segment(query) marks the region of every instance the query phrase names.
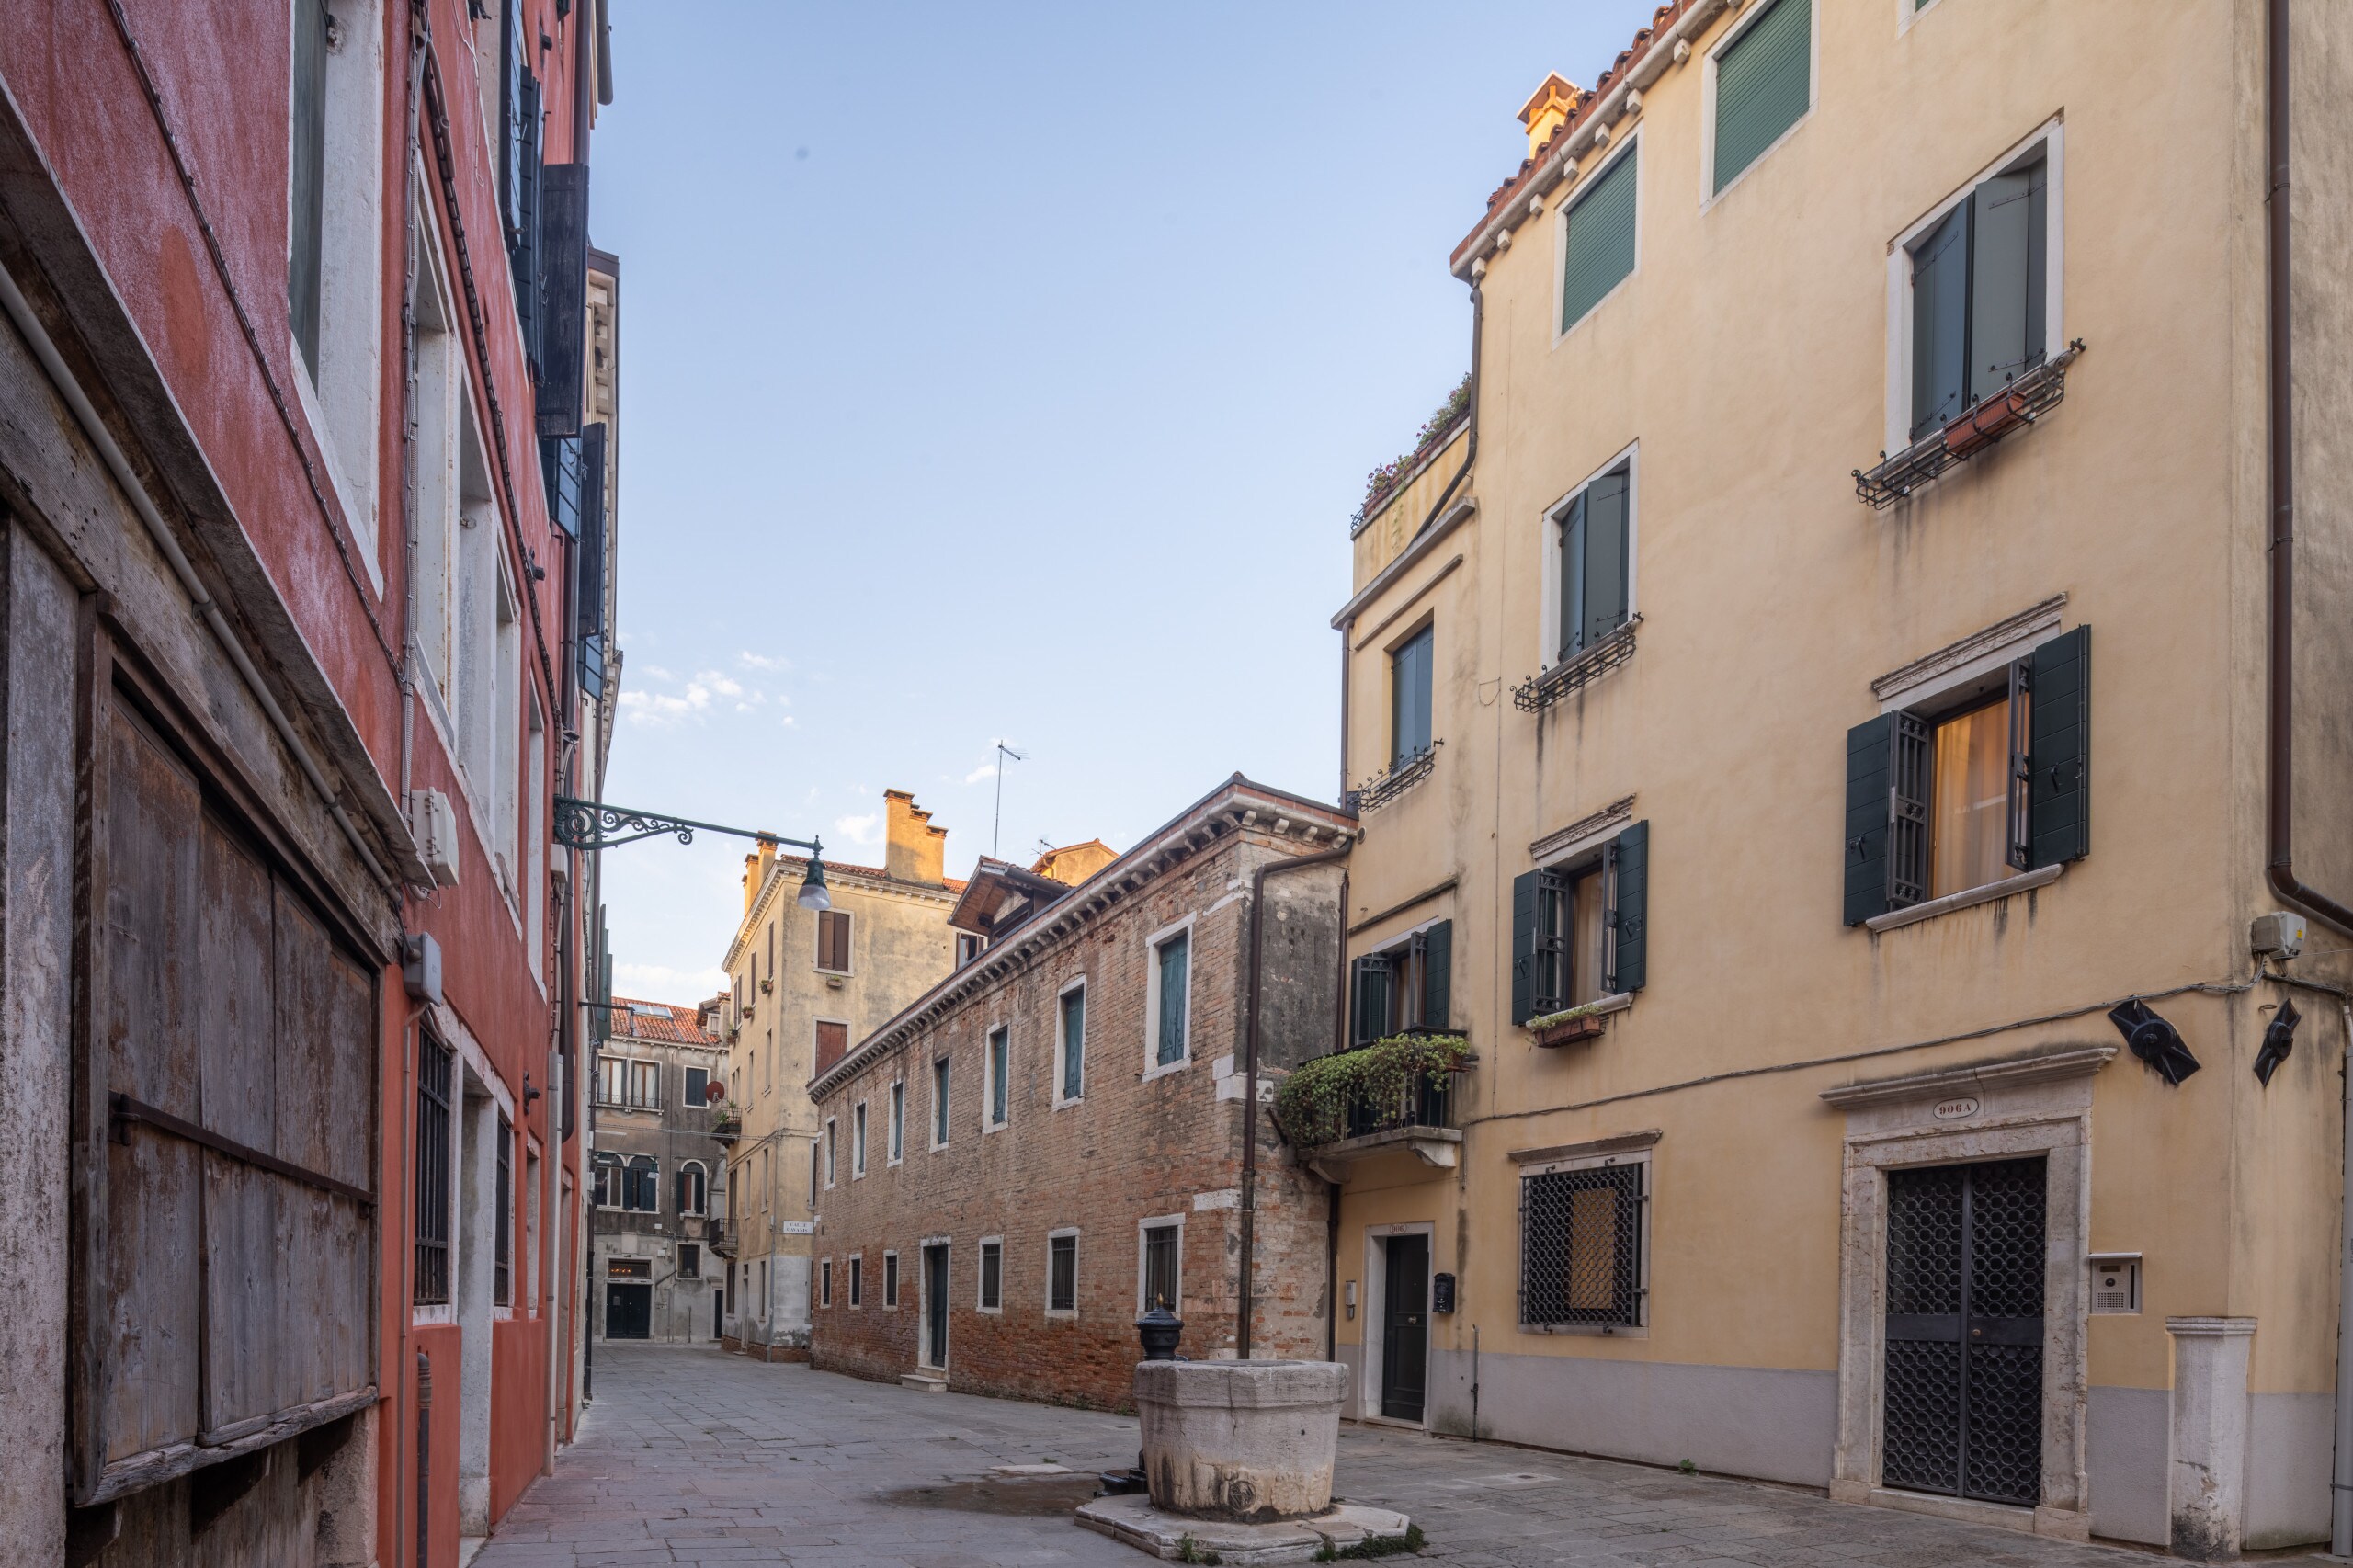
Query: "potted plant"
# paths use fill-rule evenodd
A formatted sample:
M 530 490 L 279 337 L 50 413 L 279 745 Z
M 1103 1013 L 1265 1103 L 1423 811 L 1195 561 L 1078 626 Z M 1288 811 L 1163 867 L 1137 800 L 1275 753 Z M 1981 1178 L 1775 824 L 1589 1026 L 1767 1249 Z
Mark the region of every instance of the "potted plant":
M 2004 437 L 2027 421 L 2028 399 L 2013 385 L 1981 401 L 1946 426 L 1944 437 L 1948 452 L 1956 459 L 1970 459 Z

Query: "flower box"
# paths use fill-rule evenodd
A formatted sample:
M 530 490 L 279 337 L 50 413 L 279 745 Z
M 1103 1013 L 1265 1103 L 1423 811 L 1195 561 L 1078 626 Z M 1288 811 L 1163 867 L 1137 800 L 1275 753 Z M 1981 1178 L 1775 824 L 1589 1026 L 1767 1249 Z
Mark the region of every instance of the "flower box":
M 1566 1045 L 1597 1038 L 1605 1031 L 1607 1016 L 1595 1014 L 1565 1017 L 1552 1023 L 1540 1025 L 1532 1021 L 1529 1026 L 1532 1041 L 1539 1047 L 1550 1048 Z
M 1953 458 L 1971 459 L 2028 422 L 2029 398 L 2014 388 L 1987 398 L 1948 425 L 1943 435 L 1948 451 Z

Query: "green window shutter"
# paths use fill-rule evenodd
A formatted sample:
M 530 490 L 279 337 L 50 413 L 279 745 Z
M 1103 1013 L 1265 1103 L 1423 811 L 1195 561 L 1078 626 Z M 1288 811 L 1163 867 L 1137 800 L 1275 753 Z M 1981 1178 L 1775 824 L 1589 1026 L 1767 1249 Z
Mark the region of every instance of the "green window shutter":
M 1540 890 L 1541 872 L 1530 871 L 1515 877 L 1512 887 L 1511 925 L 1511 1023 L 1523 1024 L 1534 1015 L 1532 1006 L 1535 980 L 1535 945 L 1538 901 Z
M 1431 748 L 1434 628 L 1427 628 L 1397 650 L 1392 658 L 1392 767 Z
M 1579 493 L 1561 519 L 1560 568 L 1560 594 L 1561 619 L 1558 657 L 1567 659 L 1581 648 L 1585 614 L 1585 574 L 1586 570 L 1588 493 Z
M 2021 171 L 1996 176 L 1981 184 L 1972 196 L 1972 256 L 1970 270 L 1969 351 L 1967 399 L 1972 403 L 1992 394 L 2043 360 L 2046 215 L 2045 165 L 2039 161 Z
M 1582 578 L 1584 600 L 1581 646 L 1589 648 L 1626 620 L 1628 592 L 1630 472 L 1622 467 L 1592 483 L 1586 494 L 1585 558 Z
M 1563 331 L 1574 324 L 1634 268 L 1636 250 L 1637 148 L 1631 148 L 1606 170 L 1568 210 L 1563 269 Z
M 1450 1028 L 1451 921 L 1440 921 L 1423 933 L 1424 959 L 1420 1018 L 1422 1027 L 1438 1031 Z
M 1358 959 L 1353 965 L 1352 1042 L 1360 1045 L 1374 1042 L 1390 1033 L 1389 996 L 1392 970 L 1390 960 L 1385 956 L 1372 955 Z
M 1913 277 L 1913 369 L 1911 439 L 1917 441 L 1958 415 L 1965 406 L 1972 202 L 1963 201 L 1911 248 Z
M 1811 103 L 1812 0 L 1776 0 L 1769 10 L 1755 21 L 1716 60 L 1714 189 L 1720 193 L 1805 113 Z
M 1611 871 L 1608 888 L 1609 902 L 1606 921 L 1610 941 L 1610 965 L 1604 990 L 1613 994 L 1639 991 L 1646 983 L 1648 824 L 1645 820 L 1621 830 L 1611 846 Z
M 2079 627 L 2038 646 L 2032 655 L 2029 801 L 2032 866 L 2037 868 L 2085 858 L 2088 853 L 2089 627 Z
M 301 0 L 293 7 L 290 219 L 289 297 L 292 332 L 304 356 L 306 370 L 315 379 L 319 361 L 324 226 L 325 84 L 328 19 L 324 0 Z
M 1185 1054 L 1188 983 L 1189 940 L 1182 934 L 1165 942 L 1158 950 L 1159 968 L 1157 1064 L 1165 1065 L 1181 1060 Z
M 1894 715 L 1885 714 L 1851 728 L 1847 736 L 1845 854 L 1844 858 L 1844 923 L 1851 926 L 1888 911 L 1889 833 Z

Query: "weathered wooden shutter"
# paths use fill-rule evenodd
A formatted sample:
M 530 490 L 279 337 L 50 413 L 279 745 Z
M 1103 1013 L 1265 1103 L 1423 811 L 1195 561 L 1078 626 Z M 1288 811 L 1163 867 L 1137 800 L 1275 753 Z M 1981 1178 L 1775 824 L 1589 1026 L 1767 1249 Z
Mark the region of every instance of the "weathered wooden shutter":
M 1845 853 L 1844 858 L 1844 921 L 1852 926 L 1888 910 L 1888 848 L 1894 715 L 1884 714 L 1851 728 L 1847 735 Z
M 1778 0 L 1717 57 L 1713 186 L 1720 192 L 1779 138 L 1811 107 L 1812 0 Z
M 375 987 L 244 834 L 211 812 L 195 774 L 118 693 L 102 693 L 94 720 L 95 749 L 84 806 L 91 817 L 89 1033 L 78 1045 L 86 1111 L 74 1145 L 78 1295 L 85 1303 L 72 1352 L 71 1494 L 85 1505 L 158 1483 L 340 1416 L 368 1401 L 373 1347 L 372 1164 L 375 1091 Z
M 578 535 L 574 549 L 574 619 L 580 645 L 581 690 L 593 700 L 601 699 L 604 685 L 603 654 L 605 622 L 607 533 L 606 462 L 607 426 L 602 421 L 585 425 L 579 438 L 578 467 L 580 500 L 577 511 Z
M 1515 877 L 1512 886 L 1511 924 L 1511 1022 L 1517 1027 L 1534 1016 L 1533 1006 L 1537 908 L 1542 876 L 1540 871 L 1530 871 Z
M 1564 250 L 1562 330 L 1574 325 L 1633 269 L 1636 258 L 1637 148 L 1631 148 L 1605 170 L 1569 208 Z
M 2029 803 L 2033 866 L 2041 867 L 2084 858 L 2088 853 L 2089 667 L 2089 628 L 2084 625 L 2040 644 L 2033 651 Z
M 1611 994 L 1639 990 L 1646 983 L 1647 928 L 1648 824 L 1646 820 L 1622 829 L 1611 846 L 1606 918 L 1609 945 L 1609 970 L 1603 988 Z
M 293 335 L 304 356 L 308 371 L 315 378 L 318 369 L 324 244 L 324 167 L 325 153 L 325 79 L 327 17 L 324 0 L 299 0 L 293 7 L 290 197 L 289 298 Z
M 1368 1044 L 1384 1038 L 1390 1031 L 1390 987 L 1392 969 L 1389 959 L 1381 955 L 1368 955 L 1356 960 L 1352 967 L 1352 1041 L 1357 1044 Z
M 1957 416 L 1966 405 L 1969 283 L 1972 202 L 1964 200 L 1911 248 L 1913 277 L 1913 354 L 1911 439 L 1916 441 Z
M 575 435 L 581 428 L 584 403 L 586 336 L 585 290 L 589 196 L 589 165 L 576 163 L 547 165 L 540 175 L 539 295 L 540 377 L 535 392 L 536 428 L 541 437 Z
M 1422 934 L 1424 955 L 1420 1005 L 1420 1023 L 1424 1028 L 1442 1031 L 1450 1029 L 1451 920 L 1439 921 Z
M 510 273 L 526 357 L 534 380 L 540 376 L 541 362 L 540 265 L 542 180 L 542 135 L 540 81 L 527 70 L 522 76 L 522 121 L 519 127 L 517 214 L 509 239 Z
M 524 122 L 527 60 L 520 0 L 501 0 L 503 14 L 500 108 L 499 187 L 502 217 L 510 248 L 522 224 Z
M 1624 623 L 1628 610 L 1628 566 L 1630 551 L 1630 472 L 1621 467 L 1594 482 L 1587 489 L 1586 511 L 1583 622 L 1581 646 L 1590 647 Z
M 1971 198 L 1973 255 L 1971 263 L 1967 398 L 1972 403 L 1992 394 L 2042 361 L 2045 244 L 2045 165 L 2039 160 L 2026 169 L 1993 176 L 1979 186 Z

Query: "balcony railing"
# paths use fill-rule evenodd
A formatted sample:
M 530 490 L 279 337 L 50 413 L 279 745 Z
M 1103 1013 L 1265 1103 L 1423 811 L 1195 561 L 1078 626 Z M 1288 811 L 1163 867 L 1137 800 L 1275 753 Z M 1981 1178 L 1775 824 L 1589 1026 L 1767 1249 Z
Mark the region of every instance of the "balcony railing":
M 1442 1131 L 1451 1139 L 1452 1080 L 1473 1061 L 1461 1035 L 1405 1034 L 1303 1062 L 1285 1076 L 1277 1091 L 1273 1114 L 1286 1140 L 1303 1150 Z
M 1859 498 L 1878 509 L 1908 496 L 1951 468 L 1978 456 L 2009 436 L 2031 426 L 2063 401 L 2065 370 L 2086 347 L 2080 337 L 2057 355 L 1975 403 L 1953 420 L 1892 457 L 1882 452 L 1880 463 L 1870 470 L 1853 472 Z
M 732 1112 L 720 1115 L 712 1123 L 707 1133 L 713 1141 L 724 1143 L 733 1143 L 739 1139 L 741 1132 L 741 1122 L 738 1117 Z
M 1447 1074 L 1434 1080 L 1427 1074 L 1417 1074 L 1403 1090 L 1384 1096 L 1353 1095 L 1348 1105 L 1346 1137 L 1353 1139 L 1415 1129 L 1452 1128 L 1452 1074 Z

